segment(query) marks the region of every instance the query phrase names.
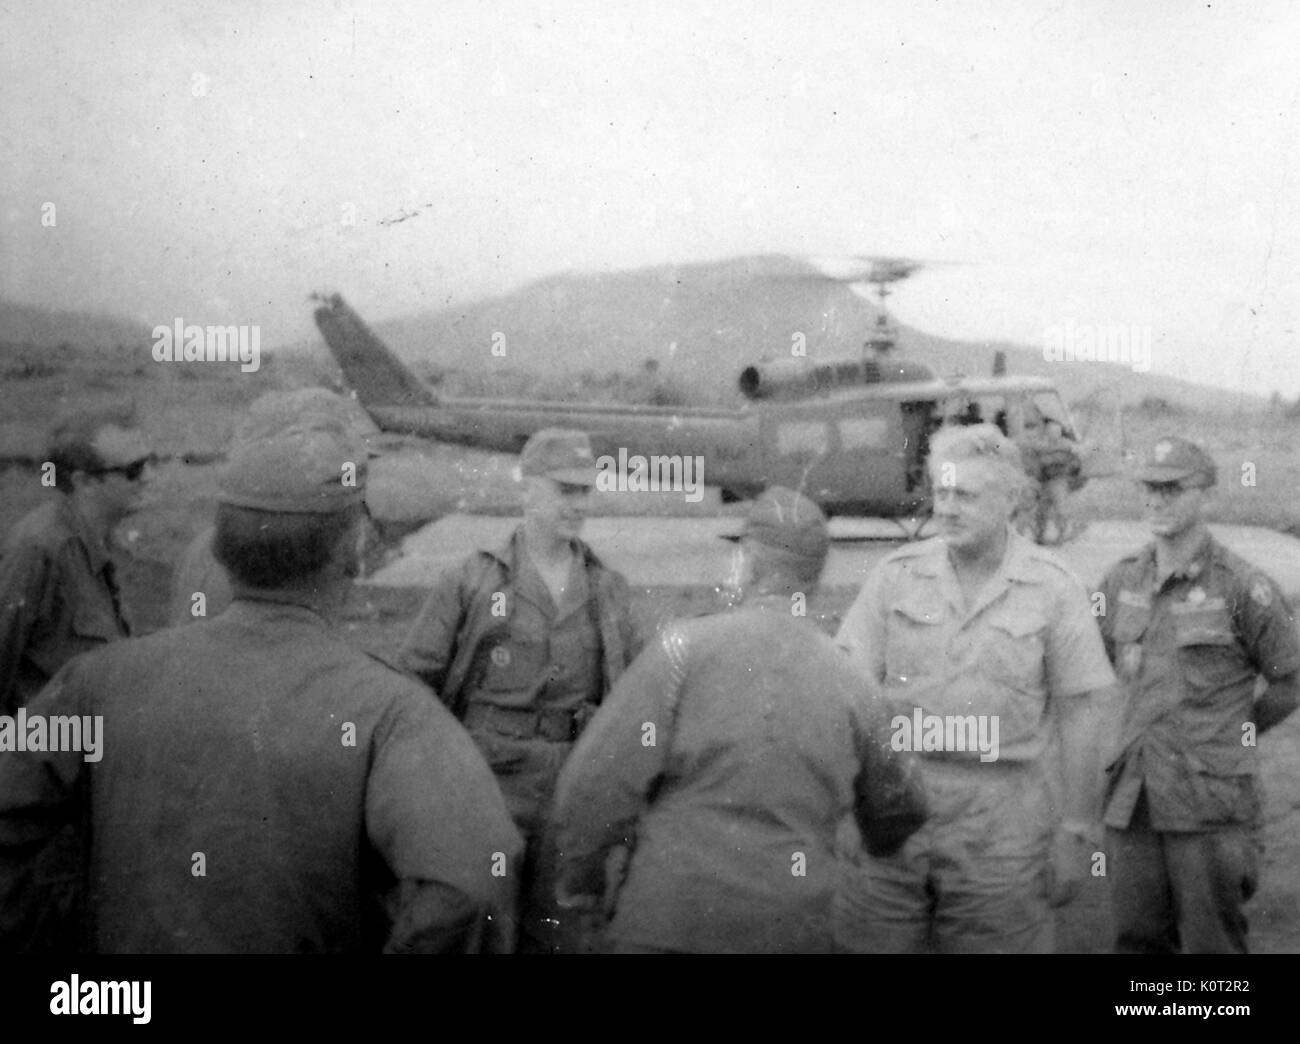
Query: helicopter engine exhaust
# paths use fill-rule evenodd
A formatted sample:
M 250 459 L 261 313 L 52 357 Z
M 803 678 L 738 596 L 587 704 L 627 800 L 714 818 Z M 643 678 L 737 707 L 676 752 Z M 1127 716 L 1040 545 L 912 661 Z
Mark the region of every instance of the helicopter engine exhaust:
M 807 359 L 791 359 L 757 363 L 743 368 L 738 379 L 738 389 L 750 401 L 801 398 L 827 394 L 836 387 L 858 387 L 869 384 L 933 380 L 933 372 L 926 366 L 878 357 L 852 357 L 832 358 L 818 362 Z

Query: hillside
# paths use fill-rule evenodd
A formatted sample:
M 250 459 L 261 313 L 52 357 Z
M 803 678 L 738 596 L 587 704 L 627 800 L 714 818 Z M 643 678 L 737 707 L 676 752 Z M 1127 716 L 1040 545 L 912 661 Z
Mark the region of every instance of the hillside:
M 694 265 L 662 266 L 612 273 L 562 273 L 528 284 L 510 293 L 452 308 L 372 324 L 380 337 L 424 375 L 446 370 L 485 375 L 495 368 L 538 373 L 635 372 L 650 358 L 658 363 L 661 375 L 700 402 L 734 399 L 736 376 L 745 365 L 765 356 L 789 356 L 795 333 L 804 335 L 809 358 L 856 351 L 876 318 L 877 308 L 845 285 L 825 279 L 808 261 L 782 255 L 762 255 Z M 1115 406 L 1157 397 L 1200 410 L 1234 410 L 1264 403 L 1160 374 L 1136 373 L 1125 365 L 1091 362 L 1046 362 L 1039 349 L 1014 344 L 947 340 L 904 325 L 900 326 L 901 351 L 941 373 L 988 374 L 996 351 L 1006 351 L 1010 372 L 1052 377 L 1072 402 L 1101 398 Z M 494 337 L 506 354 L 493 356 Z
M 764 357 L 788 357 L 796 335 L 802 335 L 809 358 L 856 352 L 878 315 L 875 306 L 846 285 L 827 279 L 805 259 L 773 254 L 686 265 L 667 265 L 617 272 L 559 273 L 496 297 L 380 322 L 354 300 L 379 335 L 423 377 L 449 372 L 462 378 L 448 383 L 448 392 L 552 395 L 564 377 L 641 373 L 648 359 L 657 363 L 660 380 L 696 404 L 736 402 L 736 378 L 745 365 Z M 1162 375 L 1135 373 L 1127 366 L 1092 362 L 1048 363 L 1037 348 L 1021 345 L 944 339 L 901 324 L 900 351 L 940 373 L 988 374 L 996 351 L 1006 351 L 1010 372 L 1052 377 L 1072 403 L 1106 411 L 1158 398 L 1199 411 L 1219 412 L 1261 408 L 1265 402 Z M 46 348 L 67 343 L 82 348 L 140 347 L 153 340 L 147 327 L 117 317 L 72 311 L 57 311 L 0 301 L 0 346 Z M 278 349 L 289 355 L 305 354 L 326 372 L 330 360 L 318 338 Z M 537 384 L 526 379 L 528 374 L 562 379 Z M 898 287 L 898 300 L 906 302 L 907 286 Z
M 116 316 L 76 311 L 54 310 L 0 300 L 0 343 L 38 347 L 52 347 L 67 344 L 82 348 L 111 348 L 152 344 L 153 338 L 149 327 Z

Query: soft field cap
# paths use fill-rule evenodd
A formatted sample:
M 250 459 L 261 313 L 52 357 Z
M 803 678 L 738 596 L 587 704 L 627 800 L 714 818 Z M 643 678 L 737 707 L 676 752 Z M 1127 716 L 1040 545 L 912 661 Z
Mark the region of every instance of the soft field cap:
M 251 403 L 245 416 L 236 428 L 233 438 L 234 446 L 297 430 L 320 429 L 358 440 L 357 454 L 369 455 L 357 430 L 347 401 L 325 388 L 315 386 L 298 389 L 266 392 Z
M 541 476 L 572 485 L 594 486 L 596 482 L 596 464 L 588 435 L 581 431 L 557 428 L 539 430 L 527 441 L 521 453 L 520 470 L 523 475 Z
M 825 516 L 815 503 L 798 493 L 785 487 L 771 487 L 754 502 L 748 515 L 742 537 L 766 546 L 809 559 L 823 560 L 829 548 L 829 538 Z
M 344 510 L 363 501 L 367 466 L 364 448 L 358 453 L 358 440 L 333 431 L 318 429 L 295 429 L 269 437 L 240 443 L 220 473 L 218 501 L 234 506 L 279 513 L 307 513 L 328 514 Z
M 1196 476 L 1203 476 L 1208 484 L 1213 485 L 1217 480 L 1217 468 L 1213 460 L 1195 444 L 1182 438 L 1168 436 L 1158 440 L 1151 448 L 1137 474 L 1138 481 L 1154 483 L 1172 483 Z

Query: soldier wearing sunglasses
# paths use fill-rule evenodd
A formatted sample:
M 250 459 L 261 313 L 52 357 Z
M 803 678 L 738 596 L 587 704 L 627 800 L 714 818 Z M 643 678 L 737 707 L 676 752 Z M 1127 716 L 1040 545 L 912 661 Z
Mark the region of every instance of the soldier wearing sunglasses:
M 43 465 L 32 481 L 53 482 L 57 494 L 20 520 L 9 533 L 0 563 L 0 713 L 11 715 L 30 700 L 68 659 L 130 634 L 109 552 L 110 536 L 119 522 L 138 508 L 144 485 L 145 469 L 151 456 L 129 408 L 115 407 L 80 414 L 57 425 L 49 440 Z

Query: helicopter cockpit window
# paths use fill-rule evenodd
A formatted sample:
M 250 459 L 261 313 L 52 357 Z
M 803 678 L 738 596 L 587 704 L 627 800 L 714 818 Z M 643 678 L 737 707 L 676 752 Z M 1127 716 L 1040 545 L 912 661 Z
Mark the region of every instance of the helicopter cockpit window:
M 889 433 L 889 424 L 882 416 L 868 418 L 847 418 L 839 421 L 839 429 L 841 448 L 845 450 L 868 448 L 880 448 L 886 445 Z
M 1006 399 L 1002 396 L 984 396 L 979 401 L 983 422 L 993 424 L 999 428 L 1003 434 L 1010 434 L 1009 425 L 1011 421 L 1008 412 L 1008 405 Z
M 805 455 L 817 457 L 826 454 L 829 448 L 829 436 L 828 425 L 824 422 L 785 422 L 777 426 L 777 441 L 778 453 L 783 456 L 792 455 Z
M 1044 421 L 1054 421 L 1061 426 L 1063 435 L 1068 438 L 1077 438 L 1068 419 L 1068 414 L 1057 392 L 1041 392 L 1034 395 L 1032 400 L 1033 406 Z
M 958 425 L 962 426 L 982 423 L 987 418 L 980 402 L 959 395 L 947 401 L 944 407 L 942 421 L 944 425 Z

